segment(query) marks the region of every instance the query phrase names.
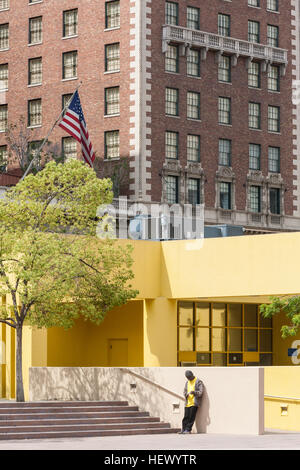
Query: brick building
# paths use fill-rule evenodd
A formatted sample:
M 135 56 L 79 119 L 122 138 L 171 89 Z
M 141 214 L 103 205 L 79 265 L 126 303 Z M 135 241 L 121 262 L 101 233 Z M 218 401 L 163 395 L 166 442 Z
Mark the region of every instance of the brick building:
M 32 149 L 45 136 L 60 113 L 62 106 L 81 82 L 80 95 L 93 147 L 104 166 L 125 156 L 129 162 L 129 182 L 123 192 L 136 202 L 204 203 L 206 223 L 228 223 L 242 225 L 254 230 L 294 230 L 300 227 L 297 173 L 298 175 L 295 117 L 292 101 L 292 80 L 295 76 L 292 44 L 296 0 L 192 0 L 90 0 L 86 2 L 72 0 L 0 0 L 0 87 L 0 151 L 5 158 L 6 151 L 5 125 L 16 122 L 22 114 L 32 132 Z M 80 152 L 74 141 L 57 126 L 50 140 L 59 145 L 68 157 Z M 8 167 L 8 178 L 16 179 Z

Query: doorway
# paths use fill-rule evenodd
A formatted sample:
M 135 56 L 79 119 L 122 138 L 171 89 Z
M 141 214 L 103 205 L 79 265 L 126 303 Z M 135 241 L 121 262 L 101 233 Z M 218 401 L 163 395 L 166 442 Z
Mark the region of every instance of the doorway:
M 128 339 L 109 339 L 108 342 L 108 366 L 113 367 L 127 367 L 128 365 Z

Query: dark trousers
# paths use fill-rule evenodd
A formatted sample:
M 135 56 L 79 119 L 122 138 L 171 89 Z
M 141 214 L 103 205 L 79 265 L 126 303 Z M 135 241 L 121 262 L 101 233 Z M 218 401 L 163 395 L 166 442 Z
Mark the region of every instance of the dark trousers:
M 182 421 L 182 431 L 187 430 L 187 431 L 191 431 L 194 423 L 195 421 L 196 415 L 198 408 L 197 406 L 193 406 L 189 407 L 185 407 L 185 412 L 184 417 Z

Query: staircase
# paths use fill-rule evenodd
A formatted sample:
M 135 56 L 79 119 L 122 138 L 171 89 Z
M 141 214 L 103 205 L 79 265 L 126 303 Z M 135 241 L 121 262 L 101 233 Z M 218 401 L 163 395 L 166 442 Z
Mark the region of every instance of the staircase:
M 148 412 L 140 412 L 137 406 L 129 406 L 127 401 L 106 401 L 82 402 L 76 401 L 74 402 L 34 402 L 30 403 L 0 402 L 0 440 L 56 438 L 116 436 L 127 435 L 156 434 L 176 433 L 180 430 L 171 428 L 169 423 L 160 422 L 159 418 L 150 417 Z

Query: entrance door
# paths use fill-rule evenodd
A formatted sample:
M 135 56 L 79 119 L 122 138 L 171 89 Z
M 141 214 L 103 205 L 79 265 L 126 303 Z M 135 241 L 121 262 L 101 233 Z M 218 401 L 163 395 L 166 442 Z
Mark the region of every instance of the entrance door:
M 108 342 L 108 365 L 111 367 L 124 367 L 128 366 L 128 339 L 109 339 Z

